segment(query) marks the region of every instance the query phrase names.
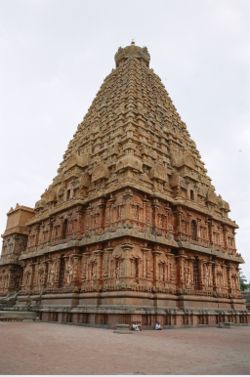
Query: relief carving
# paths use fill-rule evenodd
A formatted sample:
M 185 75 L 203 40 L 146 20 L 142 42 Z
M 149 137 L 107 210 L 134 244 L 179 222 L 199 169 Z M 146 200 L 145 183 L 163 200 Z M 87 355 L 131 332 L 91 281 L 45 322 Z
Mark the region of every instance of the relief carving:
M 193 260 L 187 259 L 186 259 L 184 263 L 184 279 L 186 288 L 193 288 L 193 282 L 194 278 L 193 273 L 194 268 L 193 265 Z
M 212 267 L 210 263 L 206 263 L 204 264 L 203 265 L 203 273 L 202 278 L 204 286 L 208 288 L 212 288 L 213 286 L 212 271 Z
M 0 292 L 1 292 L 5 293 L 4 292 L 8 291 L 8 289 L 10 285 L 10 279 L 11 275 L 9 270 L 5 270 L 1 273 L 3 274 L 0 277 Z
M 32 266 L 29 264 L 25 266 L 23 274 L 23 278 L 22 283 L 23 289 L 31 289 L 32 280 L 33 270 Z
M 73 259 L 71 255 L 66 261 L 65 268 L 65 282 L 67 286 L 70 286 L 73 280 Z
M 46 266 L 44 262 L 39 262 L 41 263 L 37 263 L 35 267 L 34 287 L 34 289 L 36 289 L 40 292 L 44 289 L 46 280 Z
M 58 278 L 59 262 L 59 258 L 54 258 L 50 261 L 48 273 L 48 277 L 47 286 L 50 288 L 55 288 Z

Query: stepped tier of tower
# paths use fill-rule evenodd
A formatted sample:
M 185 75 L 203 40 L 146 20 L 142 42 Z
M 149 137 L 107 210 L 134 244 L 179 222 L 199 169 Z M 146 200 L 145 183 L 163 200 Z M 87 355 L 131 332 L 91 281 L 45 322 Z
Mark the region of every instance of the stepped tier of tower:
M 86 115 L 69 144 L 55 178 L 36 204 L 34 210 L 19 205 L 8 213 L 8 222 L 3 238 L 3 249 L 0 264 L 0 293 L 4 295 L 19 290 L 18 306 L 26 306 L 28 296 L 34 308 L 40 311 L 42 319 L 110 324 L 123 320 L 128 322 L 138 316 L 148 325 L 158 316 L 163 324 L 172 324 L 170 316 L 176 325 L 192 322 L 216 323 L 222 314 L 238 322 L 247 322 L 244 302 L 241 298 L 239 283 L 239 264 L 243 261 L 235 246 L 235 230 L 238 226 L 228 217 L 229 205 L 215 191 L 196 147 L 160 79 L 149 67 L 150 57 L 146 48 L 133 45 L 119 49 L 115 56 L 116 66 L 104 81 Z M 184 318 L 184 309 L 190 310 L 190 316 Z M 175 314 L 169 316 L 169 311 L 174 310 Z

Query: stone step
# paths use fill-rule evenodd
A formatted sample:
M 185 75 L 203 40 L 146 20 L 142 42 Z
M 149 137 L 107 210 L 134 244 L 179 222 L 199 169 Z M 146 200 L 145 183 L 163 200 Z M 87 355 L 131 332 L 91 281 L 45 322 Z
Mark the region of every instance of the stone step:
M 115 330 L 113 331 L 114 333 L 125 334 L 132 334 L 132 332 L 130 328 L 130 325 L 126 324 L 117 324 Z

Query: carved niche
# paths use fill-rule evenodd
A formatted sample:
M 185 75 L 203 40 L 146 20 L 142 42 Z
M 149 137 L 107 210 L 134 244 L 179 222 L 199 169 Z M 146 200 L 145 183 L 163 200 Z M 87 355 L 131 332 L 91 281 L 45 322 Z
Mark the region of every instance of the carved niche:
M 32 286 L 33 272 L 33 268 L 31 264 L 29 262 L 25 267 L 23 272 L 22 287 L 25 290 L 30 290 Z
M 59 276 L 58 277 L 59 273 L 60 259 L 59 257 L 55 257 L 51 259 L 49 263 L 48 272 L 47 287 L 50 288 L 56 288 L 56 284 L 57 284 Z

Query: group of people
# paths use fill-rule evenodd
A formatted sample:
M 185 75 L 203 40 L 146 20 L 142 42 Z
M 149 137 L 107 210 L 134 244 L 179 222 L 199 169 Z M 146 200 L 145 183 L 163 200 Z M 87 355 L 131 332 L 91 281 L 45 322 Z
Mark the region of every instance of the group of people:
M 142 327 L 140 323 L 138 322 L 133 322 L 131 326 L 131 329 L 134 331 L 142 331 Z M 156 330 L 162 330 L 161 324 L 157 321 L 156 322 L 154 328 Z

